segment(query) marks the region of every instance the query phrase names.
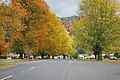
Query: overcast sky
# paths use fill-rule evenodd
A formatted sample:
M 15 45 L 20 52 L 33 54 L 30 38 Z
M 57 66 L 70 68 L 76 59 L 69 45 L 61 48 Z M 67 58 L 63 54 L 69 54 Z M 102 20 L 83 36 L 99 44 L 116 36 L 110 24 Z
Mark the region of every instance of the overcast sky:
M 72 16 L 77 14 L 77 10 L 80 2 L 82 0 L 45 0 L 50 7 L 53 12 L 56 13 L 57 16 L 60 17 L 67 17 Z

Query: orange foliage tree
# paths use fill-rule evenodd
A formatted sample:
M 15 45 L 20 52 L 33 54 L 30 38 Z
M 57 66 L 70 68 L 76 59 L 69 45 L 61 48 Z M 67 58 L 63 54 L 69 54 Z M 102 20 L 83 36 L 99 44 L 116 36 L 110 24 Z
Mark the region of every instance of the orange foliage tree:
M 15 5 L 5 4 L 7 3 L 2 3 L 0 6 L 0 25 L 3 29 L 5 41 L 4 39 L 5 43 L 6 41 L 7 47 L 6 45 L 7 50 L 6 48 L 7 53 L 11 51 L 11 47 L 13 46 L 14 42 L 14 41 L 18 39 L 19 40 L 15 35 L 17 35 L 17 33 L 21 31 L 23 26 L 20 21 L 19 18 L 20 18 L 19 15 L 21 15 L 16 13 L 18 13 L 16 7 L 12 7 Z
M 10 31 L 9 32 L 10 28 L 8 27 L 12 25 L 10 25 L 11 21 L 10 19 L 9 21 L 10 17 L 9 16 L 11 15 L 9 11 L 9 7 L 1 2 L 0 7 L 0 53 L 3 53 L 1 54 L 6 53 L 7 53 L 7 43 L 6 43 L 9 39 L 8 40 L 9 36 L 8 34 Z
M 64 55 L 68 54 L 72 47 L 72 40 L 65 28 L 61 23 L 60 19 L 54 14 L 51 12 L 50 13 L 52 14 L 49 14 L 49 19 L 48 17 L 49 21 L 48 23 L 47 23 L 49 27 L 48 41 L 47 46 L 48 44 L 48 51 L 50 54 L 51 55 L 61 55 L 59 54 Z
M 36 47 L 33 47 L 34 50 L 41 51 L 49 53 L 49 55 L 67 54 L 71 49 L 72 47 L 72 40 L 62 24 L 61 23 L 61 22 L 57 16 L 53 13 L 51 11 L 47 4 L 42 0 L 36 0 L 35 2 L 37 3 L 34 4 L 40 3 L 38 4 L 40 7 L 36 9 L 35 6 L 34 9 L 36 10 L 37 14 L 34 15 L 40 15 L 36 17 L 41 19 L 39 20 L 38 18 L 37 22 L 41 24 L 37 26 L 33 29 L 35 30 L 30 31 L 28 35 L 32 37 L 30 38 L 34 38 L 31 40 L 34 40 L 36 43 Z M 41 11 L 40 13 L 38 12 Z M 36 1 L 40 1 L 38 2 Z
M 1 26 L 0 27 L 0 55 L 2 55 L 5 51 L 6 47 L 5 38 L 5 34 Z
M 14 33 L 12 33 L 11 40 L 11 46 L 16 49 L 16 47 L 18 47 L 17 49 L 19 49 L 23 51 L 26 50 L 32 50 L 34 52 L 46 52 L 50 55 L 67 54 L 72 48 L 72 40 L 59 19 L 54 13 L 52 13 L 49 7 L 44 0 L 12 0 L 11 5 L 12 11 L 14 16 L 13 17 L 15 21 L 15 24 L 12 26 L 15 26 L 14 31 Z M 17 44 L 18 46 L 15 46 L 16 42 L 20 43 L 22 44 Z

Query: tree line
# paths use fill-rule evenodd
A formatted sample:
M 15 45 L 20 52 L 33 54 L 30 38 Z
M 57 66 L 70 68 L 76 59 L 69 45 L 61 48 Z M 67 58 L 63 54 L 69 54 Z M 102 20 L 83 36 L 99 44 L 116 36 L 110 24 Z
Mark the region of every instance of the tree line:
M 72 23 L 72 36 L 70 37 L 68 32 L 67 32 L 62 24 L 60 19 L 51 11 L 49 7 L 44 0 L 12 0 L 8 2 L 0 1 L 0 55 L 5 55 L 3 54 L 11 52 L 15 53 L 20 54 L 20 55 L 22 59 L 22 54 L 23 54 L 27 51 L 32 53 L 32 55 L 39 55 L 43 56 L 47 54 L 47 55 L 51 56 L 58 55 L 71 55 L 75 56 L 74 53 L 76 53 L 76 49 L 84 50 L 88 52 L 93 52 L 97 60 L 102 60 L 102 54 L 105 53 L 115 52 L 120 53 L 120 4 L 115 0 L 82 0 L 82 1 L 79 6 L 78 15 Z
M 32 55 L 42 55 L 47 53 L 49 55 L 64 55 L 71 54 L 74 52 L 73 45 L 73 41 L 69 35 L 69 34 L 65 29 L 60 20 L 50 9 L 49 7 L 44 0 L 12 0 L 6 3 L 3 1 L 0 2 L 0 51 L 1 55 L 4 55 L 10 52 L 20 54 L 21 59 L 23 57 L 22 55 L 26 52 L 24 51 L 28 51 L 32 52 Z

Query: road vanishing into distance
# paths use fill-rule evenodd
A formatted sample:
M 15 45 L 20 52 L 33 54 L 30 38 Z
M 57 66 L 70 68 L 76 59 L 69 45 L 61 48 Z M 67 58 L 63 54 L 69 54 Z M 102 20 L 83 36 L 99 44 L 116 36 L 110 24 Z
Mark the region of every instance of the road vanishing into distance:
M 65 60 L 42 60 L 40 61 L 30 62 L 24 63 L 20 63 L 15 67 L 0 70 L 0 80 L 120 80 L 120 64 L 111 64 L 96 62 L 85 62 Z

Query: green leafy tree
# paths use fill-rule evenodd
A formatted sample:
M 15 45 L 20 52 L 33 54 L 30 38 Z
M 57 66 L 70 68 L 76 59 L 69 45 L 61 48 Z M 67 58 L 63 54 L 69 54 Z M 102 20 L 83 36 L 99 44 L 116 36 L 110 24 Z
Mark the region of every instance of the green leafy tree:
M 81 4 L 80 2 L 79 10 L 78 15 L 79 13 L 79 19 L 75 21 L 73 32 L 74 30 L 75 36 L 75 40 L 77 44 L 81 48 L 91 51 L 93 51 L 95 55 L 98 60 L 102 60 L 102 52 L 112 45 L 115 41 L 120 39 L 120 17 L 118 13 L 119 13 L 120 7 L 115 0 L 83 0 Z

